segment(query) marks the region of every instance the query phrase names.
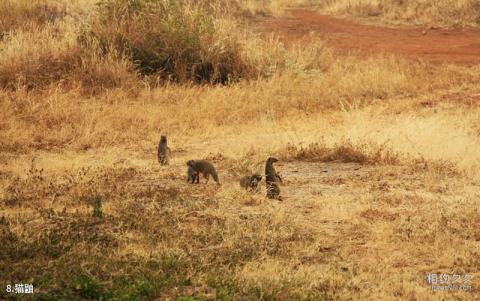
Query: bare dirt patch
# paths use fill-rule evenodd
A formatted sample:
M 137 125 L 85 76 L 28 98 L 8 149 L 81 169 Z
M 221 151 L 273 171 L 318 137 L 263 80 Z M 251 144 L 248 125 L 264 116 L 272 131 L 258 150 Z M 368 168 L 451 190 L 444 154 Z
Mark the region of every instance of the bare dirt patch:
M 434 62 L 472 64 L 480 64 L 480 31 L 469 29 L 436 29 L 414 28 L 390 28 L 361 24 L 345 19 L 322 15 L 314 11 L 306 9 L 289 9 L 284 17 L 274 18 L 265 18 L 257 23 L 259 31 L 278 33 L 286 43 L 300 40 L 312 33 L 316 36 L 326 41 L 327 45 L 333 47 L 340 53 L 349 53 L 357 51 L 363 54 L 395 54 L 413 58 L 419 58 Z

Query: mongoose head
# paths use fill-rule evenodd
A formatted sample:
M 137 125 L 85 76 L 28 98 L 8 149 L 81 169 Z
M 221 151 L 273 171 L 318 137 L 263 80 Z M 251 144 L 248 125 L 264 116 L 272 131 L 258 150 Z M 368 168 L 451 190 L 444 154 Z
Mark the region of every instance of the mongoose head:
M 162 142 L 166 142 L 167 140 L 167 136 L 163 135 L 161 135 L 160 141 Z
M 267 162 L 273 163 L 278 161 L 278 159 L 273 157 L 269 157 L 267 160 Z
M 262 176 L 259 174 L 253 174 L 251 177 L 252 183 L 253 181 L 257 182 L 260 182 L 262 180 Z
M 253 186 L 257 186 L 260 181 L 261 183 L 262 177 L 262 176 L 258 174 L 253 174 L 250 178 L 250 185 Z
M 189 166 L 193 168 L 194 164 L 195 161 L 193 160 L 188 160 L 190 161 L 187 161 L 186 165 L 187 163 L 187 166 Z

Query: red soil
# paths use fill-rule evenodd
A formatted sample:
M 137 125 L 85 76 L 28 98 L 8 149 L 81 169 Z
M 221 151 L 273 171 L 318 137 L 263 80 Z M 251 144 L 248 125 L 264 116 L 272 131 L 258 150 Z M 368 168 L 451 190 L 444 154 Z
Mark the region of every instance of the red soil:
M 480 31 L 471 29 L 432 29 L 426 30 L 422 28 L 389 28 L 355 23 L 351 20 L 341 19 L 335 17 L 322 15 L 314 11 L 303 9 L 292 9 L 287 11 L 285 16 L 278 18 L 267 18 L 261 21 L 259 27 L 261 32 L 274 32 L 279 34 L 285 42 L 297 41 L 308 36 L 312 31 L 315 36 L 326 41 L 327 45 L 332 47 L 341 53 L 349 53 L 354 52 L 364 54 L 376 54 L 380 53 L 401 55 L 413 58 L 418 58 L 441 63 L 458 63 L 471 65 L 480 63 Z

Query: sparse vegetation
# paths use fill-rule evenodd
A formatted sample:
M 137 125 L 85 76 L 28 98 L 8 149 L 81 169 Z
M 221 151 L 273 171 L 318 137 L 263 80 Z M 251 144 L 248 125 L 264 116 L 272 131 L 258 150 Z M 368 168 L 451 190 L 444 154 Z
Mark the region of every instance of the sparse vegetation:
M 239 18 L 256 18 L 261 13 L 251 1 L 168 1 L 164 0 L 78 1 L 55 0 L 5 1 L 0 8 L 0 79 L 0 284 L 33 283 L 35 300 L 469 300 L 475 297 L 480 285 L 480 213 L 478 208 L 480 155 L 479 66 L 440 64 L 386 55 L 339 55 L 314 36 L 296 43 L 283 43 L 279 37 L 258 35 Z M 238 176 L 263 171 L 266 157 L 279 157 L 276 167 L 283 179 L 281 203 L 265 199 L 265 186 L 260 194 L 251 194 L 238 187 Z M 473 291 L 433 292 L 424 279 L 427 273 L 474 274 Z M 224 186 L 186 184 L 186 160 L 207 159 L 214 162 Z M 168 134 L 172 157 L 169 167 L 160 167 L 155 156 L 158 136 Z M 391 15 L 400 9 L 388 11 L 384 0 L 380 17 L 412 23 L 437 14 L 426 9 L 422 18 Z M 464 25 L 473 25 L 466 2 L 452 11 Z M 354 14 L 362 9 L 331 2 L 323 8 Z M 23 297 L 1 291 L 0 299 L 17 300 Z M 286 1 L 272 1 L 280 13 Z M 414 0 L 393 5 L 411 7 Z

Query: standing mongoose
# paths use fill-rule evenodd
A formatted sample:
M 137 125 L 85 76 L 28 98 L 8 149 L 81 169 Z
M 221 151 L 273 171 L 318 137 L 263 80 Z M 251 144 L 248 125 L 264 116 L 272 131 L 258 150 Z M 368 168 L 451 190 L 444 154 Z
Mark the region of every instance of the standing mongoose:
M 158 147 L 158 151 L 157 155 L 159 163 L 162 165 L 168 165 L 169 163 L 171 150 L 170 149 L 167 145 L 167 137 L 163 135 L 162 134 Z
M 267 192 L 267 198 L 272 199 L 283 200 L 280 196 L 280 189 L 277 183 L 278 181 L 282 181 L 275 169 L 273 165 L 273 163 L 278 161 L 279 160 L 273 157 L 269 157 L 266 162 L 265 169 L 266 184 Z
M 192 184 L 196 182 L 197 183 L 199 183 L 199 173 L 194 170 L 191 166 L 188 166 L 187 175 L 187 182 Z
M 245 176 L 240 179 L 240 186 L 245 189 L 248 190 L 256 192 L 258 192 L 259 188 L 260 188 L 258 184 L 262 180 L 262 176 L 258 174 L 254 174 L 250 176 Z
M 210 174 L 216 182 L 217 184 L 221 185 L 219 181 L 218 175 L 215 168 L 212 163 L 206 160 L 189 160 L 187 163 L 188 166 L 192 168 L 194 172 L 201 173 L 205 177 L 206 181 L 207 184 L 209 180 L 209 178 Z M 199 175 L 197 175 L 197 184 L 199 181 Z

